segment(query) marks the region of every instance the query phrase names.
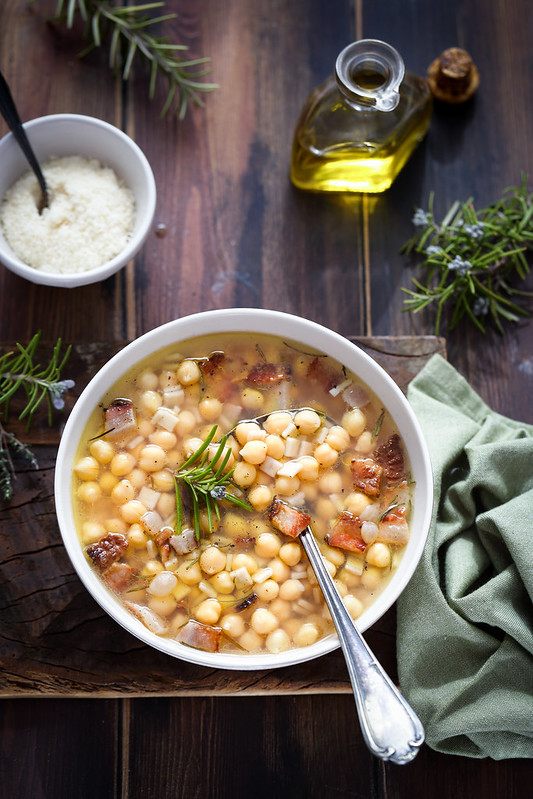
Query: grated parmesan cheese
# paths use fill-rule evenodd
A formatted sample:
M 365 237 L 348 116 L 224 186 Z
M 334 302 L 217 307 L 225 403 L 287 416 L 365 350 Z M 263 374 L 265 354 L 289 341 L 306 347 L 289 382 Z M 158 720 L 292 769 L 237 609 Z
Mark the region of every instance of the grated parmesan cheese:
M 132 191 L 125 186 L 111 168 L 103 166 L 99 161 L 78 156 L 51 158 L 41 166 L 50 191 L 50 205 L 39 215 L 37 204 L 40 197 L 40 189 L 32 172 L 25 173 L 6 193 L 0 211 L 0 216 L 6 241 L 19 258 L 32 267 L 41 271 L 67 274 L 83 272 L 99 267 L 114 257 L 125 247 L 132 231 L 135 217 L 135 203 Z

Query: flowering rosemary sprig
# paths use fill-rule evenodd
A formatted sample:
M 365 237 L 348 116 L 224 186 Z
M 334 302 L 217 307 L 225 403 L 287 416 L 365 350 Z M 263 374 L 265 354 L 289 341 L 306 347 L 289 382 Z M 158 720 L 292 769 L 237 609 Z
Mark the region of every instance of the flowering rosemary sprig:
M 17 392 L 25 393 L 25 405 L 17 417 L 21 420 L 25 419 L 28 430 L 39 406 L 46 400 L 48 407 L 48 423 L 52 423 L 52 408 L 60 409 L 64 407 L 64 393 L 75 384 L 72 380 L 60 380 L 60 374 L 70 354 L 70 346 L 61 357 L 61 339 L 57 339 L 49 364 L 43 368 L 34 360 L 41 333 L 37 332 L 26 347 L 17 343 L 17 352 L 7 352 L 0 356 L 0 427 L 0 496 L 4 499 L 9 499 L 12 494 L 12 484 L 15 470 L 11 453 L 21 455 L 27 459 L 33 467 L 37 466 L 36 458 L 30 448 L 4 427 L 8 420 L 11 402 Z
M 109 65 L 114 70 L 120 70 L 125 81 L 129 79 L 134 61 L 138 57 L 149 64 L 149 98 L 153 99 L 158 76 L 166 79 L 168 90 L 161 114 L 165 116 L 176 99 L 176 111 L 181 119 L 185 116 L 189 101 L 200 106 L 204 104 L 200 95 L 218 88 L 216 84 L 204 82 L 202 78 L 211 70 L 204 66 L 210 58 L 182 59 L 179 54 L 188 46 L 171 42 L 167 37 L 158 37 L 151 32 L 150 27 L 176 18 L 176 14 L 164 14 L 152 17 L 147 13 L 164 6 L 164 2 L 153 2 L 136 5 L 116 5 L 108 0 L 57 0 L 56 18 L 72 28 L 76 14 L 80 15 L 85 24 L 85 35 L 90 41 L 88 46 L 79 56 L 83 56 L 102 44 L 103 40 L 109 35 Z
M 174 475 L 177 513 L 176 526 L 176 533 L 180 533 L 182 528 L 183 514 L 183 507 L 180 491 L 180 482 L 188 488 L 192 505 L 192 524 L 197 541 L 200 537 L 200 509 L 202 504 L 206 508 L 209 532 L 213 532 L 213 524 L 215 515 L 220 520 L 219 501 L 226 500 L 246 510 L 251 510 L 250 504 L 227 491 L 227 486 L 230 482 L 234 469 L 224 472 L 232 453 L 231 449 L 226 446 L 228 436 L 223 436 L 211 460 L 208 460 L 208 448 L 216 435 L 217 425 L 214 425 L 202 444 L 182 465 Z
M 416 252 L 424 256 L 420 267 L 426 269 L 426 283 L 413 278 L 415 289 L 403 288 L 408 297 L 405 301 L 405 310 L 417 312 L 429 306 L 436 308 L 435 333 L 439 333 L 445 307 L 451 307 L 448 325 L 451 331 L 465 315 L 481 332 L 485 332 L 485 320 L 492 320 L 499 332 L 503 333 L 502 320 L 517 322 L 521 316 L 530 316 L 529 312 L 510 299 L 515 295 L 532 296 L 530 292 L 521 291 L 509 284 L 513 275 L 524 281 L 530 271 L 527 256 L 533 245 L 533 194 L 528 193 L 527 180 L 524 175 L 520 186 L 508 188 L 499 201 L 477 212 L 471 199 L 464 203 L 454 202 L 439 226 L 434 220 L 432 194 L 427 211 L 417 208 L 412 221 L 419 231 L 401 248 L 404 253 Z

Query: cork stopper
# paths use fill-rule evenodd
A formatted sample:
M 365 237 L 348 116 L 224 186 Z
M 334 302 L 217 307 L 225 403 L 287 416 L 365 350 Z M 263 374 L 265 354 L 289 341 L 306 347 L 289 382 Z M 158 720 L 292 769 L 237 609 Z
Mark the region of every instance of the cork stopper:
M 436 59 L 430 65 L 427 72 L 427 78 L 431 91 L 435 98 L 445 103 L 456 104 L 464 102 L 472 97 L 479 85 L 479 73 L 468 52 L 460 48 L 454 47 L 446 50 Z

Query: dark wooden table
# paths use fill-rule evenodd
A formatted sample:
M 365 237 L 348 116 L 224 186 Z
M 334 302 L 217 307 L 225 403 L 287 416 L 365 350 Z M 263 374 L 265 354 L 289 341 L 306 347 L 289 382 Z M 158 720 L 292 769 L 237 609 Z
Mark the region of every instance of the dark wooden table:
M 149 102 L 145 75 L 139 69 L 127 85 L 108 74 L 105 51 L 79 61 L 80 33 L 47 23 L 55 8 L 55 0 L 3 0 L 0 9 L 0 67 L 10 83 L 24 120 L 51 112 L 91 113 L 124 129 L 140 144 L 154 168 L 159 202 L 152 232 L 140 255 L 119 275 L 102 284 L 69 291 L 32 285 L 0 268 L 0 341 L 28 341 L 38 328 L 49 342 L 60 336 L 76 345 L 77 357 L 95 342 L 99 353 L 169 320 L 196 311 L 233 306 L 273 308 L 302 315 L 371 344 L 378 337 L 402 337 L 399 347 L 433 333 L 433 316 L 402 313 L 403 293 L 414 272 L 398 249 L 412 233 L 411 214 L 435 190 L 437 216 L 455 200 L 473 196 L 479 208 L 493 201 L 524 172 L 532 174 L 533 25 L 529 0 L 384 1 L 336 0 L 166 2 L 179 18 L 165 24 L 169 35 L 188 45 L 193 56 L 209 55 L 219 89 L 182 121 L 158 116 L 162 94 Z M 0 505 L 2 575 L 2 625 L 0 637 L 0 795 L 27 799 L 204 797 L 429 797 L 520 797 L 533 775 L 531 761 L 481 761 L 438 754 L 425 746 L 413 764 L 403 768 L 373 760 L 363 744 L 342 658 L 336 653 L 312 665 L 241 681 L 222 672 L 206 675 L 137 646 L 129 637 L 106 643 L 99 632 L 103 617 L 78 584 L 61 549 L 50 490 L 58 423 L 49 434 L 34 433 L 41 469 L 20 475 L 15 499 Z M 300 193 L 288 181 L 291 136 L 300 108 L 310 89 L 331 71 L 337 53 L 353 38 L 381 38 L 398 47 L 409 69 L 423 75 L 429 63 L 447 46 L 468 48 L 481 72 L 481 86 L 475 101 L 459 108 L 435 107 L 429 135 L 391 189 L 381 197 L 325 197 Z M 499 335 L 464 327 L 446 336 L 447 357 L 489 404 L 503 414 L 532 423 L 533 364 L 531 322 L 527 320 Z M 58 584 L 27 598 L 27 618 L 13 612 L 9 599 L 37 561 L 40 547 L 58 572 Z M 394 675 L 394 615 L 367 634 L 374 651 Z M 36 535 L 33 553 L 16 533 L 30 522 Z M 97 360 L 78 368 L 80 381 L 87 379 Z M 429 347 L 442 348 L 443 343 L 426 338 Z

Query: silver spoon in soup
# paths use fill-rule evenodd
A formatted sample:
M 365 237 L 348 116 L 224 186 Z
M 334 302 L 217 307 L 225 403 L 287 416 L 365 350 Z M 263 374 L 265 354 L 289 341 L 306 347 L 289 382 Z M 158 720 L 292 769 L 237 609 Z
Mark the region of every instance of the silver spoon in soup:
M 377 661 L 352 619 L 326 566 L 321 552 L 309 525 L 310 517 L 303 512 L 276 498 L 270 511 L 270 522 L 281 532 L 292 537 L 299 537 L 318 581 L 337 631 L 347 666 L 365 741 L 371 752 L 378 757 L 401 765 L 413 760 L 424 740 L 424 731 L 420 720 Z

